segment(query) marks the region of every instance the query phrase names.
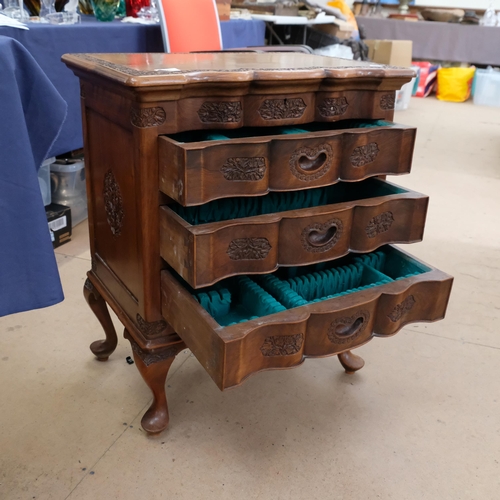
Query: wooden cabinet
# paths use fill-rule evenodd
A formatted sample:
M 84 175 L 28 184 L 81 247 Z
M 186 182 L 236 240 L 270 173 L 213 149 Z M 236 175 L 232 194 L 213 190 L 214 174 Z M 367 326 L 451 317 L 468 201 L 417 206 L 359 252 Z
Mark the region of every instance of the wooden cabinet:
M 90 350 L 101 360 L 106 360 L 116 347 L 117 337 L 106 306 L 117 314 L 130 341 L 138 369 L 155 397 L 141 424 L 148 433 L 160 432 L 169 424 L 164 382 L 169 368 L 177 353 L 188 346 L 221 390 L 234 386 L 260 370 L 298 366 L 307 357 L 336 355 L 349 374 L 361 368 L 365 362 L 350 351 L 377 336 L 393 336 L 403 325 L 417 321 L 434 321 L 444 317 L 453 278 L 421 262 L 390 244 L 419 242 L 423 237 L 428 197 L 376 177 L 410 173 L 416 129 L 393 123 L 395 91 L 412 78 L 411 70 L 295 53 L 229 53 L 207 54 L 74 54 L 62 58 L 80 78 L 85 142 L 92 265 L 84 290 L 86 299 L 104 328 L 106 338 L 93 343 Z

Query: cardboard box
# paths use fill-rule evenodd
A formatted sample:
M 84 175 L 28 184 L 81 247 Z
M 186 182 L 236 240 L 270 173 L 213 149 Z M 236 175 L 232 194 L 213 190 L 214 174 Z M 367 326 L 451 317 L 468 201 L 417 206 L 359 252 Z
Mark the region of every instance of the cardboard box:
M 387 65 L 405 67 L 412 67 L 412 50 L 413 42 L 410 40 L 364 40 L 369 49 L 368 57 L 374 62 Z
M 352 37 L 354 31 L 354 27 L 349 23 L 341 20 L 337 20 L 330 24 L 322 24 L 314 25 L 314 28 L 325 33 L 330 35 L 335 36 L 341 40 L 348 39 Z
M 53 243 L 53 247 L 56 248 L 71 240 L 72 229 L 71 212 L 70 207 L 57 204 L 51 204 L 45 207 L 49 230 L 51 235 L 51 239 Z

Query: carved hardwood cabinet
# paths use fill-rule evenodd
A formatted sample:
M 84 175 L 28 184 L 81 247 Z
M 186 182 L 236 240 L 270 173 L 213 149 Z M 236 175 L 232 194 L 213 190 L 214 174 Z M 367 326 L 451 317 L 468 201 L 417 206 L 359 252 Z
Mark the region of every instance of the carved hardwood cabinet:
M 410 322 L 438 320 L 444 318 L 453 278 L 391 245 L 422 240 L 428 197 L 386 181 L 384 176 L 410 173 L 416 129 L 393 123 L 395 91 L 412 78 L 412 70 L 292 53 L 209 53 L 205 54 L 80 54 L 62 57 L 80 79 L 89 203 L 89 220 L 92 263 L 84 289 L 85 297 L 103 327 L 107 338 L 92 343 L 91 350 L 99 360 L 106 361 L 118 343 L 107 307 L 111 307 L 125 327 L 125 337 L 130 341 L 137 367 L 154 395 L 153 403 L 142 419 L 143 428 L 152 434 L 162 431 L 169 422 L 164 380 L 175 355 L 187 346 L 221 390 L 241 384 L 248 376 L 262 370 L 294 367 L 308 357 L 337 355 L 348 374 L 360 369 L 365 362 L 351 351 L 375 337 L 391 336 Z

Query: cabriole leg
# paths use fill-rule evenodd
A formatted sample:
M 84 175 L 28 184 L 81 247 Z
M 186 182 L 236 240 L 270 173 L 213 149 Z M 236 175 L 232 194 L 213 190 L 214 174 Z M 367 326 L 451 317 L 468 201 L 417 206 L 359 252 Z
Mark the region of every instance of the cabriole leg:
M 153 393 L 153 402 L 142 418 L 141 423 L 144 430 L 151 434 L 157 434 L 164 430 L 168 425 L 169 421 L 169 416 L 165 388 L 166 377 L 176 355 L 185 348 L 185 344 L 181 342 L 161 349 L 149 351 L 143 351 L 131 337 L 127 330 L 125 330 L 125 336 L 131 343 L 134 358 L 136 365 L 144 380 Z
M 106 339 L 93 342 L 90 346 L 92 353 L 96 356 L 99 361 L 106 361 L 116 348 L 118 340 L 116 332 L 109 313 L 107 305 L 105 301 L 91 282 L 87 277 L 84 287 L 84 296 L 87 302 L 102 326 L 106 335 Z
M 338 358 L 341 364 L 345 370 L 347 374 L 353 374 L 364 366 L 365 363 L 363 359 L 350 351 L 347 351 L 340 354 L 338 354 Z

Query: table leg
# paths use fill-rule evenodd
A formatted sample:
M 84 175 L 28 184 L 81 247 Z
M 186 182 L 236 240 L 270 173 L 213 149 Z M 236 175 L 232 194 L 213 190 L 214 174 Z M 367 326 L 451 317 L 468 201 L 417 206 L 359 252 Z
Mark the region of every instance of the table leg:
M 266 23 L 271 35 L 271 41 L 273 36 L 275 37 L 279 44 L 280 45 L 285 45 L 285 44 L 281 38 L 279 37 L 275 31 L 272 26 L 272 23 Z M 272 45 L 271 42 L 270 45 Z
M 116 348 L 118 340 L 116 332 L 110 316 L 106 302 L 94 286 L 91 281 L 87 278 L 84 285 L 84 296 L 87 302 L 102 326 L 106 336 L 106 340 L 99 340 L 94 342 L 90 345 L 90 349 L 99 361 L 106 361 Z
M 345 370 L 347 374 L 353 374 L 364 366 L 365 362 L 361 357 L 354 354 L 350 351 L 346 351 L 338 355 L 338 359 Z
M 171 346 L 155 350 L 147 351 L 142 350 L 133 339 L 128 331 L 125 329 L 124 335 L 130 342 L 132 347 L 135 363 L 141 375 L 153 394 L 153 402 L 142 418 L 141 423 L 144 430 L 151 434 L 157 434 L 164 430 L 168 425 L 169 421 L 169 415 L 165 387 L 166 377 L 176 355 L 186 347 L 183 342 L 179 342 Z

